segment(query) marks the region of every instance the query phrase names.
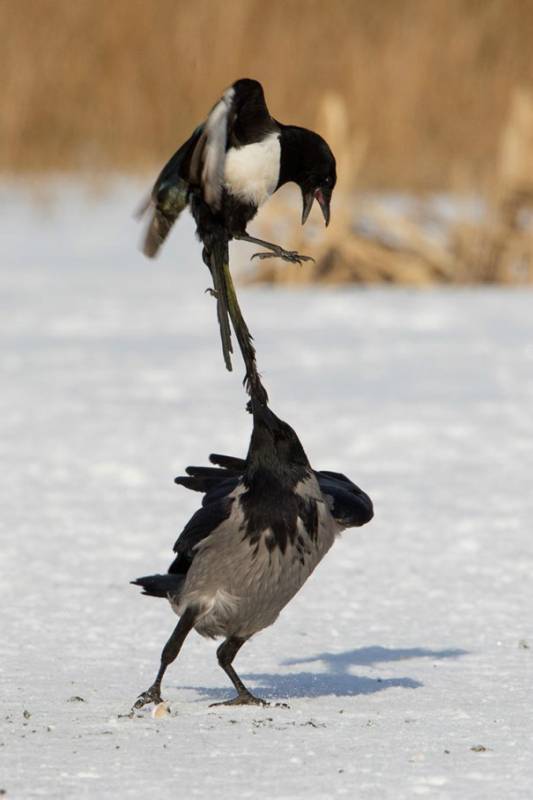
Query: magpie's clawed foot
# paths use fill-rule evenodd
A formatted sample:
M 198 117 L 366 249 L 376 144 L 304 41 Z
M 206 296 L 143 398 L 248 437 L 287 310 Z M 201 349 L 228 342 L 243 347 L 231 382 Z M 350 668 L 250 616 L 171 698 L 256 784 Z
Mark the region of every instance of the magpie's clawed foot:
M 210 295 L 216 299 L 218 298 L 218 294 L 217 293 L 213 288 L 209 287 L 203 292 Z
M 137 699 L 133 706 L 132 710 L 141 708 L 145 705 L 153 702 L 155 706 L 163 702 L 161 697 L 160 690 L 160 686 L 153 686 L 146 691 L 141 694 Z
M 229 700 L 213 703 L 209 707 L 242 705 L 250 705 L 269 706 L 269 703 L 261 698 L 256 697 L 248 692 L 244 693 L 244 692 Z
M 312 257 L 300 254 L 296 251 L 287 251 L 280 247 L 270 252 L 262 252 L 254 253 L 251 257 L 251 259 L 257 258 L 261 260 L 269 258 L 276 258 L 278 257 L 287 262 L 301 264 L 306 261 L 316 261 Z

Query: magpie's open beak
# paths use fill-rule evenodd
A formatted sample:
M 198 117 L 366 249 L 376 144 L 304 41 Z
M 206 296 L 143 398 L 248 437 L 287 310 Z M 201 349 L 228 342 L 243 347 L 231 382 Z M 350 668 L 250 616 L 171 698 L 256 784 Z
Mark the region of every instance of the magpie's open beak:
M 315 189 L 315 190 L 307 192 L 302 192 L 303 202 L 302 221 L 302 225 L 305 224 L 310 212 L 314 200 L 316 199 L 320 206 L 325 221 L 325 225 L 328 225 L 330 218 L 330 204 L 331 194 L 325 192 L 320 188 Z

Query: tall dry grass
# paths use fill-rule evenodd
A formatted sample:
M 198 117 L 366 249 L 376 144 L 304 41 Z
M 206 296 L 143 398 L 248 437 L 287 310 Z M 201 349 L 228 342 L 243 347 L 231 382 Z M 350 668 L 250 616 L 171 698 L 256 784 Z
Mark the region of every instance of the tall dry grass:
M 367 143 L 366 156 L 358 177 L 360 185 L 417 187 L 445 185 L 454 171 L 463 171 L 474 181 L 490 173 L 513 87 L 533 81 L 533 2 L 526 0 L 207 0 L 0 0 L 0 170 L 99 168 L 138 169 L 161 162 L 204 115 L 223 87 L 239 76 L 255 76 L 265 84 L 271 111 L 281 119 L 312 126 L 316 121 L 316 101 L 327 89 L 340 93 L 347 102 L 352 130 Z

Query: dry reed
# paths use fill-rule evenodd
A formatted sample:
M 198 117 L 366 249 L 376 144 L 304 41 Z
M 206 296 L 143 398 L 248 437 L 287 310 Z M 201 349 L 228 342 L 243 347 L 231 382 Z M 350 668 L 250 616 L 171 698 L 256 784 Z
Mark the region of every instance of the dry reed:
M 474 180 L 490 173 L 497 151 L 500 125 L 507 112 L 512 88 L 532 80 L 533 3 L 521 0 L 268 0 L 49 0 L 0 0 L 0 66 L 3 88 L 0 98 L 0 170 L 95 168 L 139 169 L 164 159 L 202 117 L 223 87 L 241 75 L 255 76 L 265 84 L 271 109 L 279 119 L 315 125 L 316 98 L 331 89 L 346 100 L 351 128 L 367 143 L 366 157 L 358 175 L 359 185 L 417 187 L 445 185 L 457 168 Z

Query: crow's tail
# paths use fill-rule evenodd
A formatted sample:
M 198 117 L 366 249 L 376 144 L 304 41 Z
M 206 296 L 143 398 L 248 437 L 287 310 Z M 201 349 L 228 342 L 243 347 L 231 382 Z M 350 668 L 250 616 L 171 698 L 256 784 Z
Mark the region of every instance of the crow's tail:
M 164 574 L 157 574 L 138 578 L 130 583 L 142 587 L 143 591 L 142 593 L 146 595 L 164 598 L 166 597 L 178 594 L 182 587 L 184 580 L 184 575 Z

